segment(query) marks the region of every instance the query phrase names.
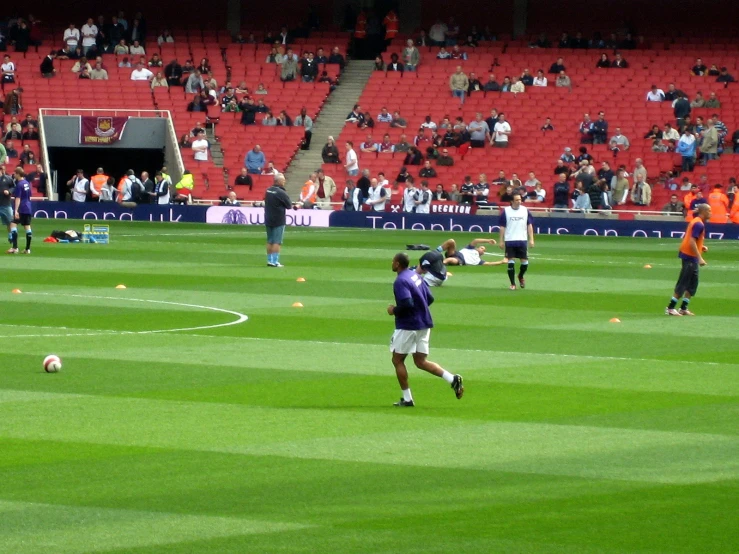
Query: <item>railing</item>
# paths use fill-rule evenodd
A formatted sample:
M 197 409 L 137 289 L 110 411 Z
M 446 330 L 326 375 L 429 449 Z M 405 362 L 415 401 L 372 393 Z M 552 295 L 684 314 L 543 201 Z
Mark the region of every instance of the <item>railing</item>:
M 164 117 L 171 120 L 171 115 L 168 110 L 152 110 L 120 109 L 89 109 L 81 108 L 77 109 L 59 108 L 39 108 L 39 115 L 60 116 L 117 116 L 140 117 Z

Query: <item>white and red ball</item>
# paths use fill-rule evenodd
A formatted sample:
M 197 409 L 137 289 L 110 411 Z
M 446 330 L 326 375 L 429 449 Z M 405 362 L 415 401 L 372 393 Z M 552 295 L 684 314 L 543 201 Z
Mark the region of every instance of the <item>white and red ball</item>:
M 44 370 L 48 373 L 54 373 L 60 371 L 62 367 L 62 363 L 59 357 L 55 355 L 49 355 L 44 358 L 43 365 Z

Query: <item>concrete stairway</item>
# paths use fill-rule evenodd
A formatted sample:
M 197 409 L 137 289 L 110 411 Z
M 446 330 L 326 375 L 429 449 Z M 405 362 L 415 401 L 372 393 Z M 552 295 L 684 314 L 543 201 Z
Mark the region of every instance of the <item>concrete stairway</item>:
M 298 198 L 301 188 L 312 172 L 321 167 L 322 162 L 321 151 L 329 135 L 337 139 L 344 126 L 346 116 L 357 102 L 363 90 L 371 75 L 374 64 L 373 60 L 353 60 L 348 62 L 341 76 L 341 83 L 326 102 L 314 124 L 310 151 L 299 151 L 286 171 L 286 189 L 288 193 L 294 199 Z M 342 188 L 343 167 L 339 166 L 340 174 L 331 176 L 337 179 L 337 187 Z M 344 149 L 342 144 L 336 143 L 343 156 Z

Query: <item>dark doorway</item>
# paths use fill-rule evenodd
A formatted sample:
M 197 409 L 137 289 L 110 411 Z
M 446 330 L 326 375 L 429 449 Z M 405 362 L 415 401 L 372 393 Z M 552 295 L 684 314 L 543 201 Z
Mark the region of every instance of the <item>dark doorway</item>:
M 57 181 L 58 189 L 61 193 L 66 182 L 76 174 L 77 169 L 83 169 L 87 177 L 94 175 L 98 167 L 102 167 L 106 174 L 114 178 L 116 182 L 131 168 L 139 177 L 142 171 L 147 171 L 152 176 L 164 166 L 164 149 L 140 149 L 118 148 L 84 147 L 73 148 L 51 147 L 48 152 L 52 172 L 57 170 Z

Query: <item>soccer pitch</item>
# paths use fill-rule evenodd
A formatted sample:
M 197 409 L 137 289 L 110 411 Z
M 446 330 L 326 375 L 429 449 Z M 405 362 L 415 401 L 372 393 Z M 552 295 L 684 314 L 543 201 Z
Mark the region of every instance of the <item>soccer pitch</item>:
M 393 300 L 391 258 L 408 243 L 438 244 L 451 236 L 464 245 L 473 235 L 359 230 L 287 230 L 281 269 L 266 268 L 263 229 L 225 226 L 112 223 L 110 245 L 40 244 L 53 228 L 82 228 L 80 223 L 35 221 L 33 255 L 0 258 L 0 553 L 452 553 L 730 553 L 739 546 L 739 335 L 736 300 L 739 295 L 739 243 L 710 241 L 698 294 L 690 307 L 699 317 L 669 318 L 663 313 L 679 271 L 676 240 L 540 236 L 532 253 L 526 290 L 509 291 L 505 267 L 455 267 L 445 286 L 435 289 L 430 359 L 465 377 L 465 397 L 459 401 L 444 381 L 408 366 L 416 408 L 392 408 L 400 393 L 387 349 L 394 322 L 384 311 Z M 44 374 L 41 360 L 53 352 L 65 363 L 59 374 Z

